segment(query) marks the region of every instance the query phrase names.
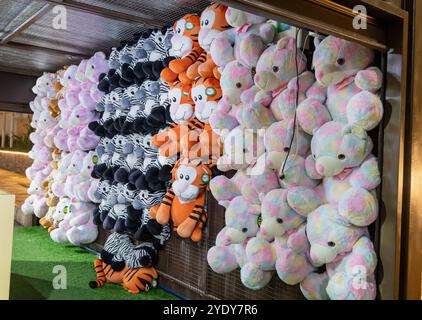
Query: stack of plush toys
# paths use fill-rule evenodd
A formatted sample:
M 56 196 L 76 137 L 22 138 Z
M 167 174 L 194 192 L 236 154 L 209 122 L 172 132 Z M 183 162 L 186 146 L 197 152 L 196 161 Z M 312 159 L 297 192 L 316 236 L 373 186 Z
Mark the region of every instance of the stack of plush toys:
M 309 71 L 306 57 L 298 47 L 295 37 L 273 37 L 271 21 L 229 8 L 226 12 L 226 19 L 233 28 L 219 35 L 211 44 L 211 56 L 219 66 L 223 98 L 219 108 L 210 118 L 211 127 L 223 138 L 224 154 L 218 161 L 219 170 L 238 170 L 231 180 L 222 175 L 211 180 L 210 188 L 217 201 L 226 208 L 225 217 L 226 225 L 217 236 L 216 243 L 208 252 L 208 263 L 215 272 L 226 273 L 239 268 L 243 284 L 252 289 L 259 289 L 268 284 L 275 272 L 283 282 L 291 285 L 298 284 L 307 299 L 375 299 L 376 287 L 374 275 L 377 259 L 367 228 L 377 218 L 378 206 L 375 190 L 380 182 L 377 160 L 371 153 L 373 145 L 367 132 L 379 125 L 383 115 L 383 105 L 377 94 L 382 84 L 382 74 L 378 68 L 371 66 L 374 61 L 374 53 L 365 47 L 331 36 L 321 40 L 316 36 L 312 65 L 314 72 Z
M 102 93 L 97 89 L 99 74 L 109 69 L 104 54 L 99 52 L 89 59 L 82 61 L 78 66 L 74 65 L 67 67 L 54 75 L 45 74 L 38 80 L 34 90 L 38 95 L 31 106 L 34 110 L 33 124 L 36 129 L 31 135 L 31 139 L 34 143 L 34 147 L 30 154 L 34 155 L 34 163 L 27 171 L 28 177 L 32 179 L 31 187 L 28 191 L 31 195 L 22 208 L 24 212 L 29 213 L 33 212 L 40 218 L 40 224 L 49 231 L 52 239 L 57 242 L 69 242 L 76 245 L 92 243 L 97 238 L 98 232 L 97 228 L 93 223 L 93 202 L 98 202 L 97 191 L 98 182 L 91 177 L 91 171 L 98 156 L 92 151 L 98 144 L 98 138 L 88 127 L 88 123 L 97 117 L 95 110 L 96 103 L 101 100 Z M 46 168 L 34 175 L 34 168 L 38 168 L 41 160 Z M 35 197 L 32 193 L 38 189 L 39 201 L 31 201 Z M 47 86 L 52 87 L 51 92 L 45 93 Z
M 55 146 L 62 152 L 52 179 L 52 191 L 59 199 L 54 211 L 46 215 L 45 220 L 41 224 L 50 224 L 53 220 L 58 226 L 50 232 L 51 239 L 60 243 L 69 242 L 76 245 L 93 243 L 98 235 L 98 230 L 93 221 L 94 203 L 100 202 L 97 194 L 98 182 L 90 176 L 98 157 L 93 150 L 98 144 L 99 139 L 88 127 L 89 122 L 99 117 L 95 111 L 96 103 L 100 101 L 103 95 L 97 88 L 99 75 L 108 69 L 105 53 L 99 52 L 89 59 L 81 61 L 80 65 L 70 65 L 61 78 L 62 90 L 62 96 L 58 103 L 61 113 L 59 123 L 60 128 L 54 139 Z
M 33 214 L 39 218 L 43 219 L 52 206 L 53 209 L 59 200 L 52 194 L 49 178 L 57 166 L 57 162 L 60 157 L 60 152 L 55 146 L 53 142 L 54 137 L 58 129 L 58 120 L 60 113 L 58 106 L 57 99 L 58 93 L 61 89 L 59 78 L 63 74 L 64 70 L 60 70 L 56 74 L 50 73 L 44 73 L 41 77 L 37 79 L 36 84 L 32 90 L 36 95 L 35 99 L 29 104 L 33 114 L 31 125 L 34 130 L 30 135 L 30 139 L 34 146 L 28 154 L 33 161 L 32 166 L 26 169 L 26 176 L 32 181 L 28 190 L 29 197 L 25 201 L 21 209 L 26 214 Z
M 97 279 L 89 284 L 94 289 L 108 282 L 121 284 L 127 292 L 138 293 L 156 286 L 157 273 L 154 268 L 160 250 L 169 238 L 173 229 L 179 237 L 200 242 L 207 219 L 206 202 L 208 189 L 225 211 L 225 223 L 207 257 L 210 266 L 216 273 L 227 273 L 239 268 L 242 283 L 248 288 L 259 289 L 267 285 L 275 274 L 288 285 L 298 285 L 307 299 L 374 299 L 376 295 L 375 271 L 377 260 L 367 227 L 377 219 L 378 205 L 375 191 L 380 182 L 377 160 L 372 154 L 373 143 L 367 133 L 381 123 L 383 106 L 378 94 L 384 76 L 374 64 L 374 53 L 365 47 L 331 36 L 308 34 L 304 46 L 314 37 L 314 55 L 298 45 L 298 30 L 287 25 L 219 4 L 211 4 L 200 14 L 186 14 L 172 26 L 140 33 L 112 50 L 108 59 L 101 53 L 57 73 L 42 75 L 34 89 L 38 96 L 31 105 L 34 112 L 33 127 L 37 129 L 32 135 L 34 164 L 26 173 L 31 180 L 30 197 L 22 208 L 27 212 L 35 212 L 56 242 L 91 243 L 97 236 L 96 224 L 111 232 L 95 265 Z M 223 173 L 235 170 L 230 178 Z
M 155 286 L 157 276 L 154 266 L 157 261 L 158 252 L 170 236 L 170 227 L 168 223 L 159 224 L 150 214 L 152 207 L 159 205 L 166 193 L 171 176 L 171 171 L 176 161 L 176 156 L 161 156 L 153 142 L 154 135 L 167 128 L 170 123 L 169 113 L 170 105 L 168 84 L 160 78 L 160 73 L 173 58 L 170 53 L 173 28 L 156 29 L 135 35 L 132 41 L 122 43 L 120 47 L 113 48 L 108 60 L 109 72 L 101 74 L 98 88 L 105 93 L 100 102 L 95 107 L 101 118 L 90 123 L 89 127 L 100 139 L 96 151 L 98 160 L 92 171 L 92 176 L 98 180 L 98 194 L 100 201 L 94 212 L 94 223 L 111 232 L 99 259 L 96 263 L 97 281 L 90 282 L 91 287 L 96 288 L 107 282 L 118 283 L 131 293 L 146 291 Z M 132 277 L 135 268 L 138 276 Z M 126 273 L 130 275 L 129 279 L 125 278 Z M 111 274 L 105 271 L 114 270 Z

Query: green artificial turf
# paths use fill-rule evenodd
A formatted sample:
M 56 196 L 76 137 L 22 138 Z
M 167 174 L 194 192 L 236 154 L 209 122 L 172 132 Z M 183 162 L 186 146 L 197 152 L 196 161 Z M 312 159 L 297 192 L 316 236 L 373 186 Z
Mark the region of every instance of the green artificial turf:
M 97 279 L 92 265 L 96 257 L 81 248 L 70 245 L 58 244 L 51 240 L 47 231 L 39 227 L 15 227 L 14 233 L 10 300 L 31 299 L 59 299 L 82 300 L 135 300 L 178 299 L 159 288 L 153 289 L 146 293 L 135 295 L 128 293 L 118 285 L 109 284 L 97 289 L 91 289 L 88 285 L 89 281 Z M 57 265 L 66 267 L 67 279 L 67 289 L 53 289 L 53 279 L 58 275 L 52 271 Z

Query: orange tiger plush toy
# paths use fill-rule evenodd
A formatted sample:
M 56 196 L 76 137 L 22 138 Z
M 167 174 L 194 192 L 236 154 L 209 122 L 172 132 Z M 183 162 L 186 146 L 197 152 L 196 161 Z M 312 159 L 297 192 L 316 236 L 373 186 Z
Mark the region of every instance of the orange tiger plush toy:
M 161 204 L 152 208 L 150 214 L 159 223 L 165 225 L 170 219 L 173 223 L 173 228 L 181 238 L 191 238 L 192 241 L 199 242 L 202 237 L 202 230 L 206 222 L 205 199 L 205 192 L 208 188 L 212 176 L 210 168 L 199 160 L 190 161 L 186 159 L 181 159 L 176 164 L 172 171 L 172 186 L 165 196 Z
M 186 124 L 171 124 L 170 128 L 164 131 L 160 132 L 152 137 L 152 142 L 159 150 L 159 154 L 164 157 L 171 157 L 175 156 L 179 154 L 180 158 L 188 158 L 190 150 L 199 142 L 199 136 L 196 131 L 197 129 L 202 131 L 204 124 L 199 121 L 195 118 L 193 118 Z
M 184 124 L 188 122 L 192 118 L 194 114 L 194 105 L 193 101 L 191 97 L 192 84 L 186 84 L 181 82 L 177 82 L 169 89 L 168 95 L 170 102 L 170 115 L 173 121 L 178 124 Z
M 121 271 L 115 271 L 110 264 L 106 263 L 100 259 L 96 259 L 94 263 L 97 280 L 89 283 L 90 288 L 97 288 L 101 287 L 106 283 L 121 284 L 125 290 L 132 294 L 136 294 L 149 291 L 155 284 L 158 277 L 157 271 L 152 267 L 143 267 L 134 269 L 130 268 L 126 265 Z
M 200 27 L 200 19 L 198 15 L 194 14 L 188 14 L 176 21 L 173 27 L 175 33 L 171 40 L 172 46 L 170 53 L 171 56 L 179 57 L 179 59 L 172 60 L 167 68 L 163 69 L 160 76 L 164 80 L 170 85 L 174 83 L 177 79 L 184 83 L 191 83 L 192 79 L 187 76 L 186 71 L 191 65 L 195 63 L 202 54 L 203 50 L 199 45 L 198 38 Z
M 227 10 L 227 6 L 217 3 L 213 3 L 204 10 L 201 15 L 200 20 L 199 45 L 205 50 L 197 62 L 188 68 L 187 74 L 189 78 L 193 79 L 198 75 L 205 78 L 210 77 L 220 78 L 220 74 L 216 65 L 212 59 L 211 55 L 209 52 L 212 41 L 216 38 L 216 36 L 222 32 L 231 28 L 226 19 L 225 16 Z
M 222 144 L 219 136 L 214 133 L 209 123 L 209 119 L 218 107 L 218 102 L 222 96 L 222 92 L 219 80 L 212 77 L 205 78 L 201 77 L 196 79 L 192 87 L 191 94 L 193 100 L 195 104 L 195 117 L 204 124 L 204 127 L 197 131 L 198 135 L 198 143 L 191 148 L 189 156 L 191 158 L 199 158 L 210 161 L 218 159 L 221 155 L 222 151 Z

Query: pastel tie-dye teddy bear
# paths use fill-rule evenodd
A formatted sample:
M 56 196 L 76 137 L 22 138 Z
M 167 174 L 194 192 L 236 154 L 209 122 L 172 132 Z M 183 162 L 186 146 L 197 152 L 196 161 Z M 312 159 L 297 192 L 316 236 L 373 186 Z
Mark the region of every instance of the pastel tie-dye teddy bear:
M 358 126 L 352 126 L 332 121 L 325 124 L 315 132 L 311 144 L 312 155 L 306 159 L 306 172 L 310 177 L 323 180 L 320 185 L 312 189 L 291 190 L 292 196 L 288 197 L 289 205 L 297 211 L 308 217 L 307 233 L 311 246 L 310 253 L 312 262 L 317 266 L 330 263 L 340 261 L 342 257 L 348 254 L 357 238 L 350 240 L 351 235 L 359 234 L 359 237 L 366 233 L 366 226 L 370 225 L 378 216 L 378 204 L 375 194 L 375 188 L 380 184 L 380 176 L 376 158 L 370 154 L 372 147 L 372 142 L 365 130 Z M 313 281 L 309 280 L 305 287 L 313 288 L 309 294 L 311 298 L 321 296 L 321 290 L 316 290 Z M 367 278 L 371 280 L 373 267 L 366 269 Z M 316 279 L 325 283 L 320 274 Z M 319 225 L 314 225 L 312 221 L 318 221 Z M 361 293 L 363 297 L 368 297 L 367 293 Z M 336 223 L 330 224 L 326 221 L 333 221 Z M 299 195 L 307 193 L 306 197 Z M 323 237 L 333 237 L 328 240 Z M 316 238 L 317 233 L 321 239 Z M 333 298 L 337 296 L 328 294 Z M 319 217 L 312 220 L 313 216 Z
M 376 254 L 372 242 L 370 241 L 367 228 L 361 228 L 363 217 L 357 219 L 352 215 L 341 214 L 336 206 L 329 204 L 320 207 L 308 215 L 306 231 L 311 246 L 310 257 L 315 266 L 326 264 L 326 273 L 311 276 L 301 283 L 301 289 L 307 299 L 327 299 L 325 298 L 344 300 L 371 300 L 376 298 L 376 284 L 374 274 L 377 262 Z M 369 217 L 365 218 L 369 218 L 364 224 L 369 225 L 373 220 Z
M 221 73 L 227 64 L 232 61 L 237 60 L 243 64 L 250 67 L 255 66 L 259 56 L 256 55 L 256 50 L 262 52 L 267 44 L 273 41 L 277 31 L 275 26 L 265 18 L 252 14 L 247 13 L 240 10 L 229 7 L 225 14 L 226 21 L 235 28 L 224 31 L 217 35 L 210 47 L 210 52 L 214 61 L 220 68 Z M 247 63 L 252 61 L 252 65 Z
M 227 273 L 239 268 L 243 268 L 246 262 L 246 253 L 245 249 L 249 239 L 257 233 L 259 229 L 259 217 L 260 205 L 249 205 L 241 195 L 233 199 L 226 211 L 226 227 L 221 230 L 217 236 L 215 246 L 210 248 L 207 254 L 207 261 L 212 270 L 218 273 Z M 251 289 L 259 289 L 264 287 L 271 280 L 273 273 L 261 270 L 258 273 L 248 272 L 242 277 L 242 281 Z
M 257 237 L 250 239 L 246 247 L 247 263 L 248 270 L 255 270 L 254 272 L 261 270 L 268 271 L 276 269 L 279 276 L 282 280 L 289 284 L 296 284 L 303 280 L 313 269 L 307 258 L 307 252 L 309 248 L 304 231 L 304 226 L 305 218 L 300 211 L 296 212 L 294 208 L 290 207 L 288 200 L 289 197 L 302 197 L 308 195 L 305 193 L 300 193 L 295 189 L 291 192 L 292 188 L 302 186 L 312 189 L 318 184 L 318 181 L 313 179 L 306 174 L 305 169 L 305 159 L 298 155 L 291 155 L 287 160 L 283 169 L 279 168 L 277 171 L 269 170 L 275 174 L 279 173 L 278 178 L 282 189 L 272 188 L 275 189 L 258 197 L 262 200 L 261 211 L 261 218 L 262 222 Z M 317 200 L 313 208 L 320 204 Z M 265 183 L 266 179 L 261 183 Z
M 343 123 L 359 126 L 368 131 L 376 127 L 381 120 L 383 115 L 383 106 L 379 97 L 376 93 L 381 88 L 383 80 L 383 76 L 378 67 L 370 67 L 374 60 L 374 51 L 359 44 L 331 36 L 328 36 L 318 45 L 314 53 L 313 62 L 316 80 L 322 85 L 327 87 L 326 110 L 322 110 L 321 105 L 314 106 L 306 99 L 298 108 L 298 117 L 299 123 L 303 123 L 304 127 L 308 127 L 307 132 L 311 134 L 313 130 L 317 129 L 321 124 L 315 124 L 309 123 L 310 115 L 314 114 L 313 118 L 318 118 L 318 115 L 329 113 L 332 120 Z M 307 110 L 303 112 L 302 108 Z

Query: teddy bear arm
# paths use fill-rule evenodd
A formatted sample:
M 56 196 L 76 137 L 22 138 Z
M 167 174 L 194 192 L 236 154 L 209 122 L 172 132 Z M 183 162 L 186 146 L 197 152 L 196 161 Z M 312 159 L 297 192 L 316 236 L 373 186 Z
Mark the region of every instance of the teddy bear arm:
M 304 224 L 299 227 L 297 231 L 290 235 L 287 241 L 287 245 L 290 249 L 296 253 L 301 254 L 307 254 L 305 253 L 309 251 L 309 243 L 306 234 L 306 228 L 305 224 Z
M 87 224 L 88 223 L 90 218 L 90 214 L 84 213 L 79 213 L 75 218 L 71 219 L 72 220 L 68 223 L 72 226 L 75 227 Z
M 380 184 L 381 180 L 378 163 L 376 158 L 371 156 L 366 159 L 360 166 L 360 167 L 354 170 L 351 175 L 350 180 L 351 184 L 356 187 L 361 187 L 368 190 L 372 190 L 376 188 Z
M 339 214 L 348 221 L 354 225 L 362 227 L 370 225 L 371 223 L 375 221 L 378 215 L 378 203 L 376 198 L 374 194 L 363 188 L 359 187 L 352 187 L 345 191 L 339 200 L 338 205 Z
M 222 32 L 217 36 L 211 44 L 210 48 L 210 52 L 213 60 L 217 66 L 222 67 L 226 65 L 235 59 L 234 46 L 236 39 L 235 31 L 231 31 Z
M 366 90 L 372 92 L 376 92 L 381 88 L 383 81 L 383 74 L 379 68 L 374 66 L 358 72 L 355 78 L 355 83 L 358 88 L 362 90 Z

